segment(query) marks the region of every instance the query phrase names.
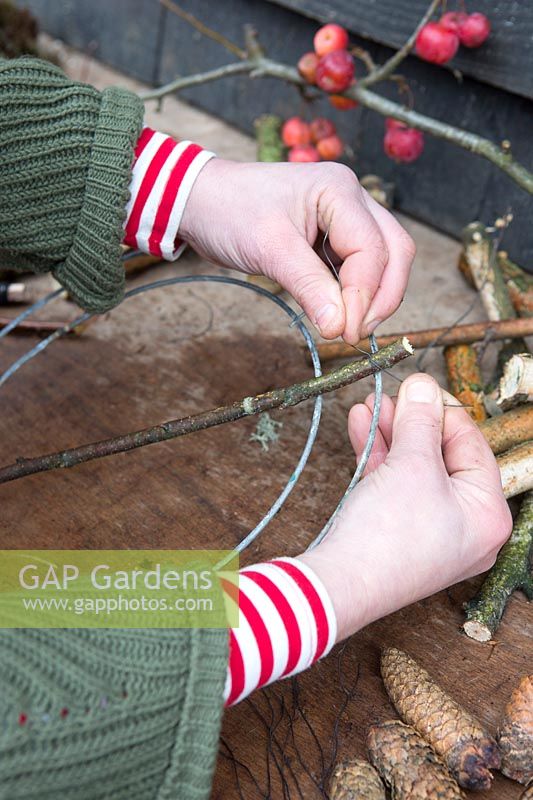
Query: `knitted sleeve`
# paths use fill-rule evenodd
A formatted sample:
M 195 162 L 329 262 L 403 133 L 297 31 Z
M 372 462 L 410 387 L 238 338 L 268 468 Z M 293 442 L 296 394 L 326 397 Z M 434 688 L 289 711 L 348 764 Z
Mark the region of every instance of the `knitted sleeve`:
M 39 59 L 25 57 L 11 60 L 0 60 L 0 259 L 2 265 L 14 269 L 36 271 L 51 271 L 81 306 L 89 311 L 103 312 L 120 302 L 124 291 L 124 271 L 120 256 L 135 146 L 142 129 L 143 103 L 134 93 L 113 87 L 100 92 L 90 86 L 71 80 L 57 67 Z

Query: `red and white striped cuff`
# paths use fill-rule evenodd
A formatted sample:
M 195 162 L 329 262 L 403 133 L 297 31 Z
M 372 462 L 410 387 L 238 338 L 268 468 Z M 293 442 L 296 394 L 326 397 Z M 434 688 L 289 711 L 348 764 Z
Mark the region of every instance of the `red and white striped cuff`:
M 239 602 L 239 627 L 230 629 L 230 654 L 224 697 L 226 706 L 233 705 L 243 699 L 254 690 L 278 679 L 299 673 L 329 652 L 335 643 L 337 631 L 335 612 L 330 598 L 322 583 L 310 568 L 297 559 L 281 558 L 271 562 L 254 565 L 240 571 L 238 592 L 225 587 L 233 602 Z
M 178 142 L 171 137 L 145 127 L 140 136 L 135 149 L 135 159 L 130 186 L 130 199 L 127 206 L 124 243 L 143 252 L 171 261 L 178 258 L 184 246 L 178 239 L 178 230 L 187 200 L 194 183 L 203 167 L 215 154 L 189 141 Z

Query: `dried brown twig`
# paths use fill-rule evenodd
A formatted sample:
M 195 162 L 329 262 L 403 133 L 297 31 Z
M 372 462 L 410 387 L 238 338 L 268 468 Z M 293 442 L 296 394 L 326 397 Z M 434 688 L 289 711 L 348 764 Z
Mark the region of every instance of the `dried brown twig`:
M 408 341 L 404 338 L 373 354 L 371 358 L 351 362 L 328 374 L 252 397 L 247 397 L 230 405 L 216 408 L 190 416 L 165 422 L 154 427 L 130 433 L 59 452 L 32 458 L 20 458 L 14 463 L 0 469 L 0 484 L 36 473 L 61 468 L 66 468 L 95 459 L 128 451 L 151 444 L 171 439 L 221 424 L 236 421 L 246 416 L 258 414 L 277 408 L 287 408 L 322 394 L 336 390 L 392 366 L 414 353 Z

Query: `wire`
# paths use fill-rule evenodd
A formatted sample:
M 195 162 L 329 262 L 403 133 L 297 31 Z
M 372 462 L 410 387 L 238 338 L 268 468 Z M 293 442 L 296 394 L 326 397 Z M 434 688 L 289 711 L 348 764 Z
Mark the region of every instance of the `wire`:
M 315 378 L 322 375 L 321 363 L 314 340 L 302 321 L 297 319 L 297 314 L 285 301 L 263 288 L 235 278 L 209 275 L 194 275 L 177 277 L 155 281 L 135 288 L 125 293 L 124 300 L 154 289 L 179 284 L 210 282 L 239 286 L 269 299 L 279 307 L 294 321 L 304 338 L 311 356 Z M 262 519 L 235 547 L 232 554 L 217 564 L 217 568 L 224 566 L 234 557 L 235 552 L 240 553 L 254 541 L 278 512 L 294 488 L 306 464 L 317 436 L 322 410 L 322 396 L 315 398 L 311 423 L 305 444 L 295 469 L 279 495 Z M 49 346 L 53 342 L 95 315 L 89 313 L 85 313 L 49 336 L 13 363 L 0 377 L 0 386 L 6 382 L 15 372 Z M 40 301 L 25 312 L 26 317 L 51 299 L 63 290 L 58 290 Z M 18 324 L 19 318 L 13 322 Z
M 58 288 L 37 301 L 26 309 L 1 330 L 0 331 L 0 338 L 4 337 L 20 324 L 25 319 L 57 297 L 65 291 L 63 288 Z
M 374 374 L 375 382 L 375 397 L 371 423 L 367 440 L 353 476 L 344 494 L 332 515 L 316 538 L 312 542 L 307 549 L 311 550 L 319 544 L 326 536 L 330 530 L 337 516 L 341 510 L 346 500 L 359 481 L 366 467 L 375 440 L 378 427 L 383 392 L 382 379 L 382 373 L 379 371 Z M 376 353 L 378 349 L 375 337 L 372 333 L 369 338 L 372 354 Z

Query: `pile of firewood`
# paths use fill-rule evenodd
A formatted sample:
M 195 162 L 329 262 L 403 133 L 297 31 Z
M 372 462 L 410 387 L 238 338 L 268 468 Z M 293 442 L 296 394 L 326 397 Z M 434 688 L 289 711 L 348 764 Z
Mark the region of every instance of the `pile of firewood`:
M 530 561 L 533 545 L 533 357 L 523 336 L 505 341 L 500 349 L 496 373 L 490 386 L 483 386 L 476 350 L 468 344 L 445 348 L 450 390 L 464 403 L 471 406 L 471 414 L 490 438 L 495 436 L 499 438 L 497 450 L 504 453 L 499 457 L 503 485 L 508 496 L 521 495 L 521 506 L 515 521 L 511 537 L 501 550 L 495 565 L 489 573 L 477 595 L 467 604 L 464 631 L 471 638 L 484 642 L 491 640 L 500 622 L 509 596 L 517 589 L 522 590 L 530 600 L 533 596 L 533 583 Z M 463 246 L 459 267 L 467 279 L 478 291 L 489 320 L 493 322 L 523 318 L 533 320 L 533 277 L 511 262 L 505 252 L 497 252 L 490 234 L 481 223 L 473 223 L 463 231 Z
M 497 737 L 493 737 L 480 723 L 437 685 L 426 671 L 404 652 L 389 647 L 381 655 L 381 672 L 386 690 L 402 721 L 390 720 L 372 726 L 367 737 L 369 760 L 346 760 L 338 764 L 334 772 L 330 790 L 330 800 L 386 800 L 386 786 L 395 800 L 465 800 L 462 788 L 475 791 L 491 789 L 492 770 L 499 769 L 508 777 L 527 785 L 523 798 L 529 798 L 533 781 L 533 675 L 525 676 L 514 691 L 507 706 Z

